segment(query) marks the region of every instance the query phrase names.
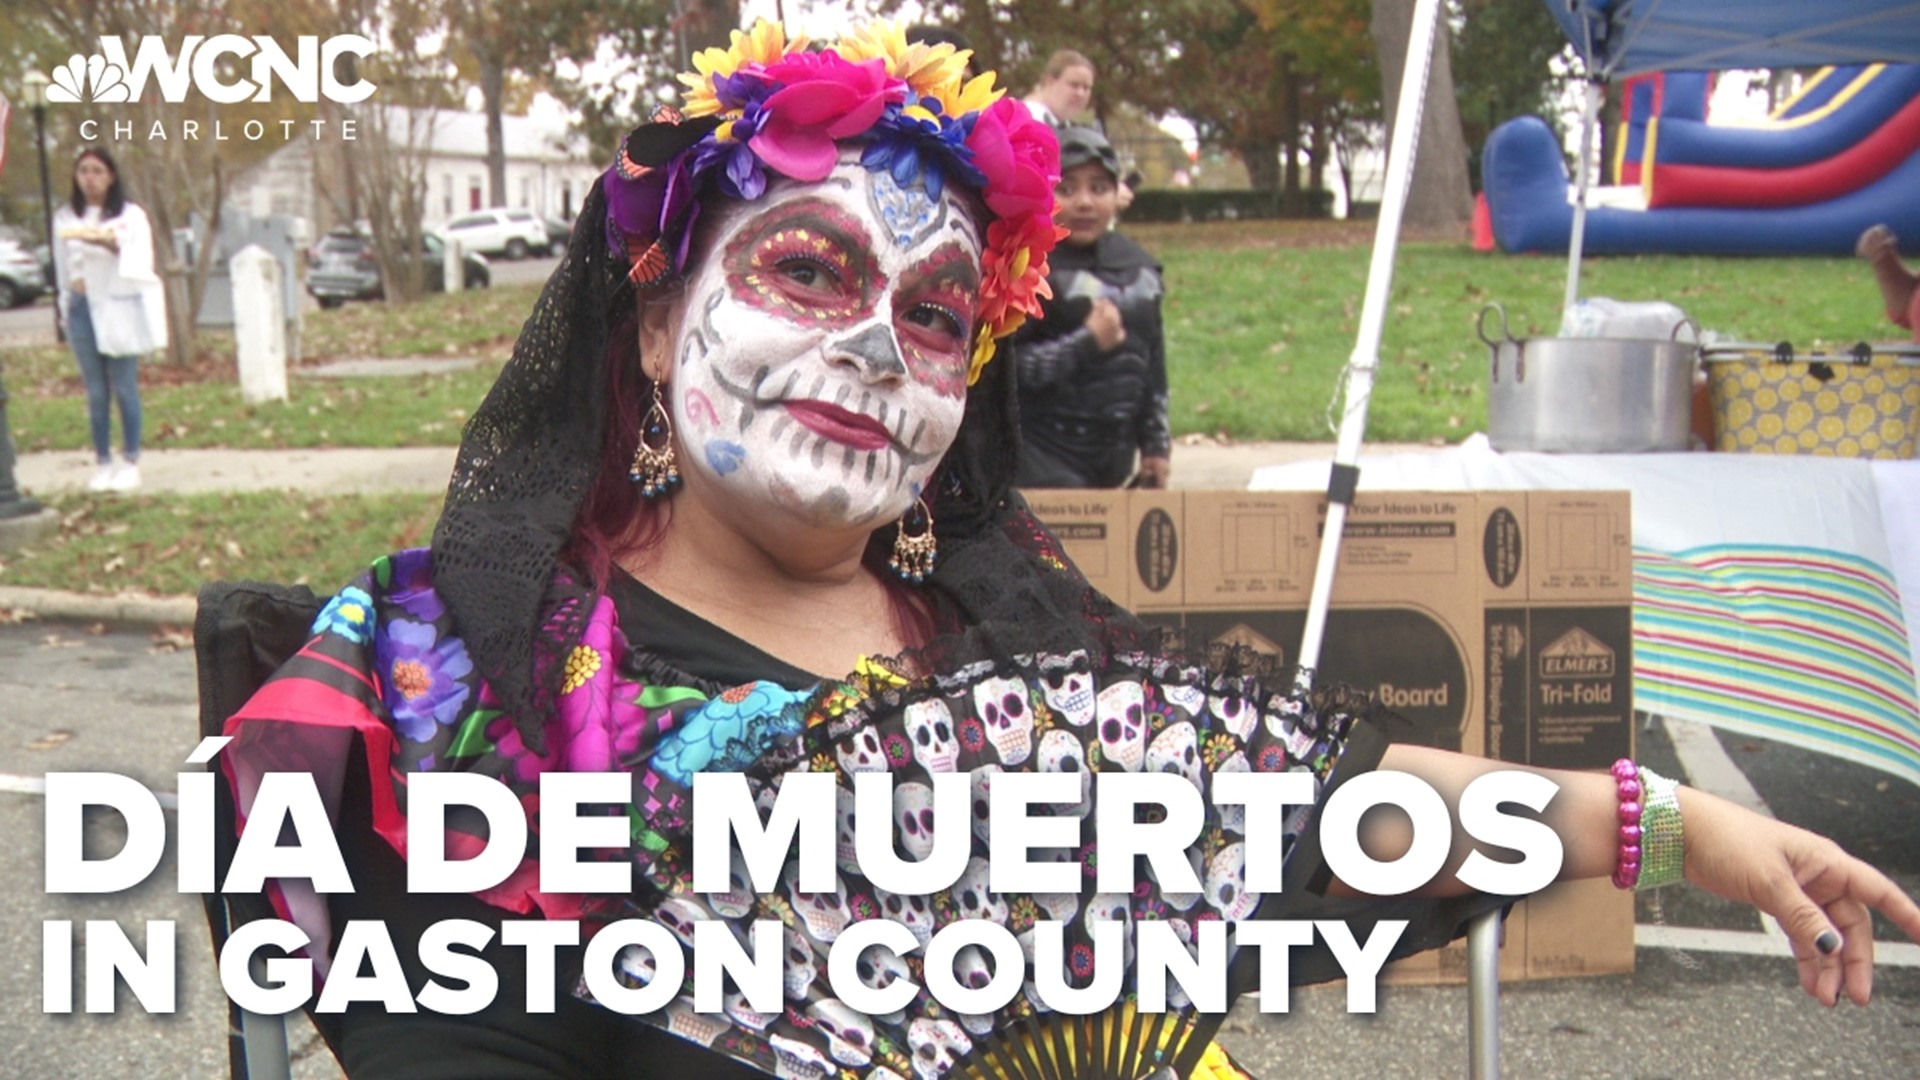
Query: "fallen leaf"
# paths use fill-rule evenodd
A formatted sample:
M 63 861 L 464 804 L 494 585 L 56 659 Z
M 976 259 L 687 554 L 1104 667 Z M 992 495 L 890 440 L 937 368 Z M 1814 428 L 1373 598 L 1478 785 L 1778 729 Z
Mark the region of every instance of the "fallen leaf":
M 26 749 L 40 751 L 55 749 L 73 738 L 75 733 L 68 730 L 52 730 L 26 744 Z
M 87 626 L 84 631 L 91 636 L 102 636 L 108 633 L 108 626 L 103 622 L 97 622 Z
M 237 559 L 244 557 L 244 551 L 237 541 L 230 539 L 224 542 L 224 550 L 231 557 Z
M 192 648 L 193 642 L 191 630 L 162 624 L 149 637 L 154 646 L 154 651 L 172 652 Z

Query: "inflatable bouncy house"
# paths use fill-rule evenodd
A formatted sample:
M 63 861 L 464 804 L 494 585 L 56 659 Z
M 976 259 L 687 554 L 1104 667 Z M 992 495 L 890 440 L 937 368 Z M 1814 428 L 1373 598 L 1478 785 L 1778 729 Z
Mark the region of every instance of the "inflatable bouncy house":
M 1609 169 L 1614 186 L 1594 189 L 1589 199 L 1583 248 L 1587 253 L 1797 254 L 1846 255 L 1867 226 L 1886 223 L 1899 237 L 1920 237 L 1920 64 L 1824 68 L 1762 124 L 1713 124 L 1706 109 L 1713 76 L 1698 72 L 1665 72 L 1637 76 L 1612 84 L 1624 97 L 1623 117 Z M 1525 116 L 1502 125 L 1488 138 L 1483 157 L 1484 187 L 1495 240 L 1507 252 L 1567 252 L 1573 216 L 1571 186 L 1559 141 L 1544 121 Z

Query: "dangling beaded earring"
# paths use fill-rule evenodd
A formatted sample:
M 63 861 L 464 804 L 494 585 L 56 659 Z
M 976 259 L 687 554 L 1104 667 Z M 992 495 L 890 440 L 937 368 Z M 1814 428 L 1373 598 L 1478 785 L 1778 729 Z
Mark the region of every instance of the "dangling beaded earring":
M 629 470 L 629 481 L 639 485 L 641 495 L 649 500 L 664 497 L 681 483 L 672 441 L 672 421 L 663 404 L 660 382 L 653 383 L 651 406 L 641 421 L 638 444 Z
M 922 584 L 932 572 L 937 553 L 937 543 L 933 530 L 933 518 L 923 497 L 900 518 L 895 544 L 888 564 L 890 569 L 902 580 L 912 584 Z M 910 528 L 917 516 L 923 528 L 918 535 L 911 534 Z

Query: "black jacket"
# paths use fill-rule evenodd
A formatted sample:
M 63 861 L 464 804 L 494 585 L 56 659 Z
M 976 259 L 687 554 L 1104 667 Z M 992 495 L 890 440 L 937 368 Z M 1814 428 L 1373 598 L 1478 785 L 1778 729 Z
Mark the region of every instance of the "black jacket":
M 1092 247 L 1059 246 L 1052 254 L 1049 280 L 1053 293 L 1041 318 L 1028 322 L 1013 338 L 1013 353 L 1019 368 L 1022 451 L 1021 482 L 1028 486 L 1117 487 L 1132 474 L 1135 451 L 1146 457 L 1170 456 L 1167 383 L 1161 301 L 1164 290 L 1160 266 L 1144 248 L 1117 232 L 1108 232 Z M 1127 338 L 1111 351 L 1102 352 L 1084 323 L 1095 298 L 1103 296 L 1119 306 Z

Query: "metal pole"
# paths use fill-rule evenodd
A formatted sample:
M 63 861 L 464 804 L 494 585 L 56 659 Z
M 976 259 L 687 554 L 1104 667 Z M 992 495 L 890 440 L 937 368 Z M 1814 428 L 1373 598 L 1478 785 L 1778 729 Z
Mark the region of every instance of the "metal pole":
M 1497 1080 L 1500 1074 L 1499 1055 L 1499 953 L 1503 928 L 1502 913 L 1497 909 L 1475 917 L 1468 926 L 1470 1065 L 1470 1080 Z
M 44 123 L 45 107 L 43 101 L 37 100 L 32 105 L 35 128 L 40 184 L 45 222 L 45 230 L 50 256 L 55 242 L 50 181 L 44 134 Z M 64 345 L 66 338 L 60 321 L 59 300 L 56 281 L 56 297 L 53 307 L 56 341 Z
M 1301 690 L 1307 689 L 1320 656 L 1344 523 L 1358 475 L 1356 463 L 1364 435 L 1369 402 L 1390 293 L 1399 232 L 1412 174 L 1440 7 L 1438 0 L 1416 0 L 1402 82 L 1392 129 L 1383 199 L 1377 225 L 1357 342 L 1346 370 L 1343 412 L 1338 431 L 1326 526 L 1320 548 L 1299 657 Z
M 1604 95 L 1603 85 L 1597 78 L 1588 81 L 1583 107 L 1580 155 L 1577 167 L 1576 195 L 1569 246 L 1569 264 L 1563 311 L 1572 308 L 1577 301 L 1583 253 L 1588 194 L 1591 183 L 1591 159 L 1598 114 Z

